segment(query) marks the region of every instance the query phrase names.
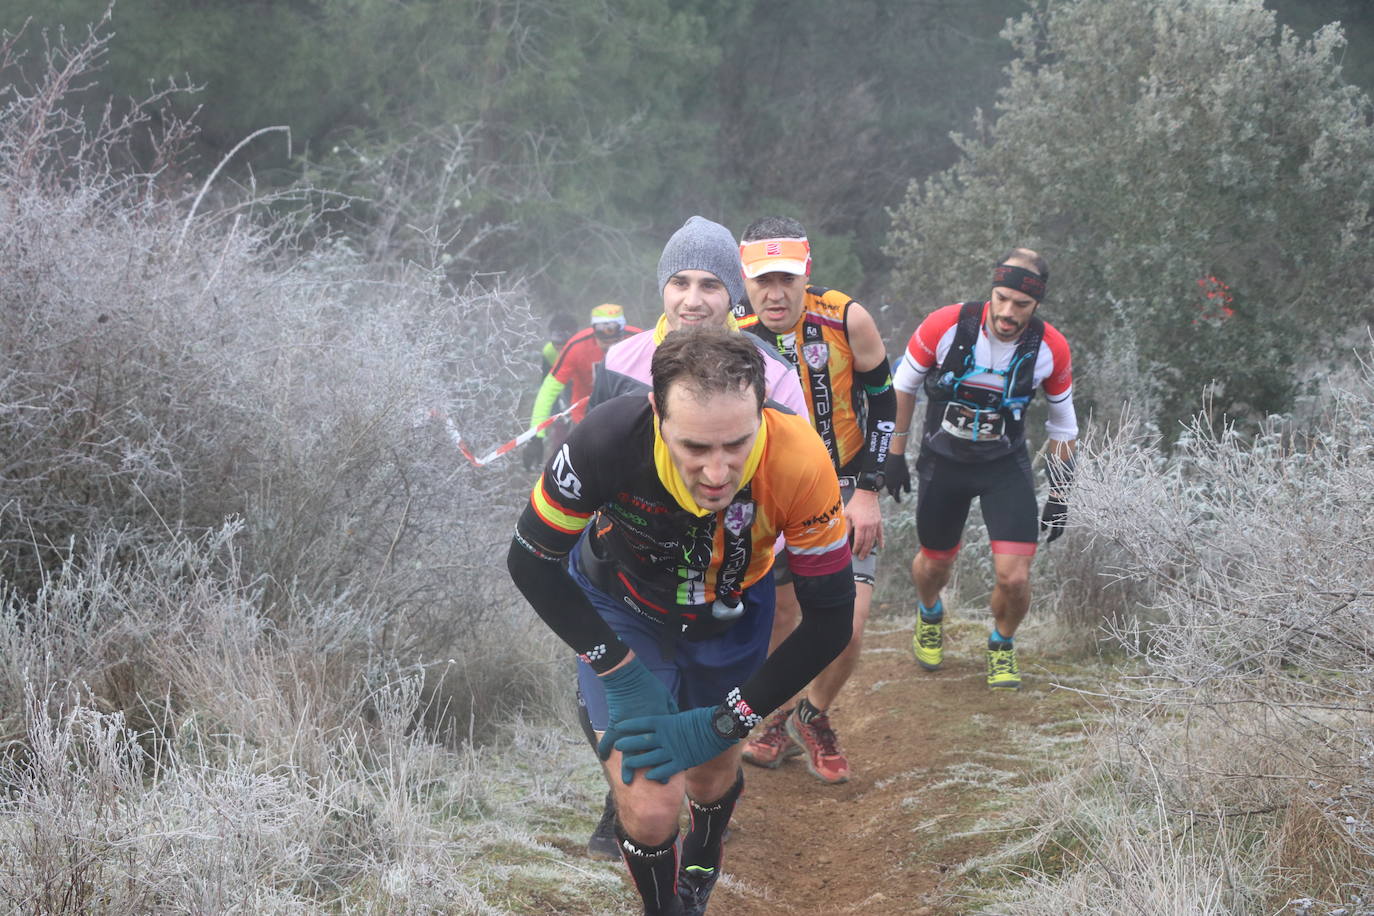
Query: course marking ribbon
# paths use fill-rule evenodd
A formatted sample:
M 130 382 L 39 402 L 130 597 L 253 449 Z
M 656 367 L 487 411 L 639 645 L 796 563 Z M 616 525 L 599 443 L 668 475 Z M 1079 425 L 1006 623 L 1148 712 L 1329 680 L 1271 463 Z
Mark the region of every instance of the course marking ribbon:
M 497 458 L 510 452 L 529 441 L 542 431 L 587 402 L 588 398 L 584 397 L 570 405 L 564 410 L 549 417 L 540 423 L 528 429 L 479 458 L 475 457 L 465 444 L 454 422 L 447 412 L 435 411 L 442 414 L 444 425 L 450 439 L 469 462 L 476 467 L 484 466 Z

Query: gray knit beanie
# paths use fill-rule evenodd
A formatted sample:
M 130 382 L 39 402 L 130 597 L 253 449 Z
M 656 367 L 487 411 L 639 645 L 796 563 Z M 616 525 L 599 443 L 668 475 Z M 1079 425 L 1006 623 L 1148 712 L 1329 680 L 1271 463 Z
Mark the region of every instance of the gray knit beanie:
M 658 265 L 658 290 L 662 291 L 671 276 L 682 270 L 691 269 L 705 270 L 715 275 L 727 289 L 732 305 L 744 299 L 744 292 L 738 244 L 729 230 L 722 225 L 699 216 L 692 216 L 671 237 L 663 249 Z

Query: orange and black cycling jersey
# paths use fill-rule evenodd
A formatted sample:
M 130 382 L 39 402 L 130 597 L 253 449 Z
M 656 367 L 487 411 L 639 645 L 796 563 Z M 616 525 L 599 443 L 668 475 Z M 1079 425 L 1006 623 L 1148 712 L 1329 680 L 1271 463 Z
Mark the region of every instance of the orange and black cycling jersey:
M 780 334 L 768 329 L 752 311 L 738 318 L 739 326 L 777 349 L 799 372 L 813 424 L 826 446 L 837 470 L 848 467 L 864 448 L 865 436 L 860 417 L 860 403 L 854 381 L 856 371 L 847 326 L 848 309 L 855 301 L 842 292 L 808 285 L 801 315 L 793 328 Z
M 709 624 L 711 604 L 719 598 L 729 599 L 770 572 L 776 536 L 785 533 L 791 567 L 795 576 L 827 576 L 847 567 L 850 557 L 838 483 L 827 455 L 807 421 L 793 414 L 767 407 L 741 490 L 729 507 L 713 513 L 697 509 L 666 453 L 648 399 L 642 395 L 614 398 L 590 413 L 546 467 L 517 526 L 517 539 L 537 555 L 553 558 L 567 555 L 591 521 L 587 548 L 614 576 L 608 590 L 639 614 L 667 623 L 679 617 L 689 638 L 694 624 Z

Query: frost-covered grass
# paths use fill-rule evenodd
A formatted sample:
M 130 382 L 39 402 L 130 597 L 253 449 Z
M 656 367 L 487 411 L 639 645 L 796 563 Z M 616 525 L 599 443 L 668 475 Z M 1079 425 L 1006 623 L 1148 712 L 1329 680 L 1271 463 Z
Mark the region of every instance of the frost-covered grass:
M 1128 422 L 1086 445 L 1075 492 L 1069 541 L 1104 559 L 1096 575 L 1123 582 L 1141 599 L 1135 612 L 1102 622 L 1128 660 L 1121 677 L 1098 688 L 1107 715 L 1086 752 L 1036 796 L 1017 841 L 1000 857 L 1006 878 L 989 913 L 1374 913 L 1374 494 L 1374 372 L 1367 368 L 1329 381 L 1309 422 L 1277 418 L 1250 436 L 1201 417 L 1168 452 Z
M 605 899 L 608 912 L 624 909 L 619 873 L 578 857 L 604 784 L 571 723 L 571 660 L 509 587 L 502 557 L 529 476 L 514 468 L 472 469 L 453 447 L 451 429 L 481 448 L 518 430 L 516 399 L 530 377 L 536 327 L 520 287 L 446 276 L 440 247 L 426 263 L 369 261 L 345 241 L 298 230 L 336 197 L 308 188 L 269 202 L 247 188 L 187 186 L 177 155 L 193 127 L 161 116 L 159 101 L 105 104 L 82 90 L 106 45 L 97 37 L 18 67 L 0 43 L 0 855 L 0 910 L 33 913 L 272 912 L 549 912 L 570 900 Z

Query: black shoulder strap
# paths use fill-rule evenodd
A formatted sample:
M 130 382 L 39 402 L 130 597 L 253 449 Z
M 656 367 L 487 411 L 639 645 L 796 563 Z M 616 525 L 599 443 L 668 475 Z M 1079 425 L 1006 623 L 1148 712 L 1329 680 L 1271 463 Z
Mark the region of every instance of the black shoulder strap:
M 928 395 L 935 399 L 948 400 L 952 388 L 947 384 L 942 386 L 941 381 L 948 375 L 958 376 L 964 373 L 972 360 L 982 318 L 984 303 L 976 300 L 962 302 L 954 336 L 951 345 L 939 367 L 927 373 L 925 379 L 925 387 Z
M 1025 404 L 1034 394 L 1034 371 L 1044 333 L 1044 321 L 1037 316 L 1033 315 L 1019 341 L 1014 356 L 1006 389 L 1007 397 Z

